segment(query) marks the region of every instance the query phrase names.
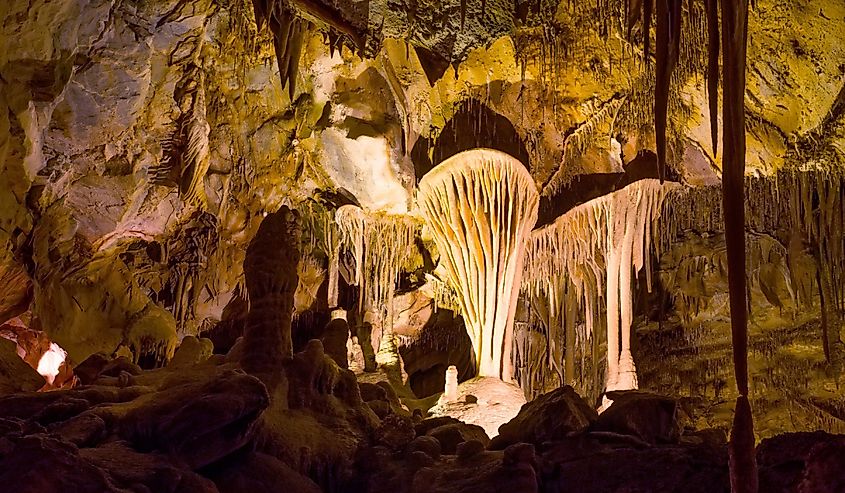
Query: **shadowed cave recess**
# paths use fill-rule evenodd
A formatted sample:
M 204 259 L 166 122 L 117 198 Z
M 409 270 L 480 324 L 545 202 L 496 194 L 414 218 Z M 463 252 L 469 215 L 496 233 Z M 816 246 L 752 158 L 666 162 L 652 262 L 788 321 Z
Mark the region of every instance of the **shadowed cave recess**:
M 5 0 L 0 9 L 0 489 L 10 492 L 332 493 L 619 492 L 845 493 L 845 4 L 839 0 L 418 0 Z

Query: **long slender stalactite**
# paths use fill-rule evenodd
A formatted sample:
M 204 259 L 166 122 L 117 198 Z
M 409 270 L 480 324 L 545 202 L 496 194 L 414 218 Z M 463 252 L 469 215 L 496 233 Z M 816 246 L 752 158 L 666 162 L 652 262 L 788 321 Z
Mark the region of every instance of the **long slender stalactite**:
M 718 106 L 719 84 L 719 56 L 720 52 L 718 0 L 704 0 L 706 13 L 708 40 L 708 63 L 706 72 L 708 99 L 708 103 L 711 131 L 711 136 L 713 157 L 715 158 L 717 152 L 718 142 Z
M 722 28 L 723 80 L 723 142 L 724 146 L 722 175 L 723 207 L 727 253 L 733 357 L 738 392 L 733 427 L 729 446 L 732 492 L 755 493 L 758 489 L 758 478 L 754 448 L 755 442 L 750 404 L 748 400 L 747 326 L 745 223 L 744 187 L 745 159 L 745 80 L 748 10 L 748 0 L 721 0 Z
M 656 19 L 656 79 L 654 109 L 655 133 L 656 140 L 658 175 L 661 181 L 665 179 L 666 157 L 666 141 L 667 121 L 672 73 L 677 64 L 680 52 L 681 18 L 681 12 L 682 0 L 657 0 Z

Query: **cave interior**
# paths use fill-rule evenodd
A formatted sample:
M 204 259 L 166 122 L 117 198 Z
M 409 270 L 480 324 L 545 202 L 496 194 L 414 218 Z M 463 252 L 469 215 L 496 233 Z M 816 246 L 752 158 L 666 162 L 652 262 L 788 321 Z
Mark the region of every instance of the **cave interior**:
M 0 11 L 0 491 L 35 493 L 317 493 L 648 492 L 845 493 L 845 1 L 835 0 L 3 0 Z

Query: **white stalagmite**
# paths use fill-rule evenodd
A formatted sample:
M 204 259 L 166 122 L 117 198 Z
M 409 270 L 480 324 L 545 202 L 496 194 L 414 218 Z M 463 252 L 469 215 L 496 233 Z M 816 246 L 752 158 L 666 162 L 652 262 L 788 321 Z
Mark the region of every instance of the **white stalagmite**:
M 513 322 L 522 274 L 524 248 L 537 218 L 539 198 L 535 183 L 528 171 L 518 160 L 502 152 L 486 149 L 475 149 L 457 154 L 432 169 L 419 183 L 418 203 L 435 239 L 446 273 L 446 281 L 455 291 L 473 346 L 479 375 L 495 377 L 508 381 L 513 377 L 511 357 Z
M 562 279 L 568 278 L 574 285 L 583 310 L 587 336 L 593 334 L 594 315 L 599 305 L 598 296 L 605 295 L 607 337 L 606 390 L 625 390 L 638 388 L 636 370 L 631 352 L 631 328 L 633 317 L 632 272 L 637 273 L 646 266 L 647 281 L 650 290 L 649 258 L 654 230 L 650 225 L 660 217 L 663 199 L 669 191 L 679 185 L 668 182 L 662 185 L 656 180 L 649 179 L 636 182 L 622 189 L 573 208 L 554 222 L 533 232 L 526 253 L 526 268 L 523 287 L 536 296 L 544 296 L 550 302 L 550 311 L 560 312 L 560 298 L 556 290 Z
M 443 399 L 444 402 L 454 402 L 458 400 L 458 371 L 456 365 L 450 365 L 446 371 Z

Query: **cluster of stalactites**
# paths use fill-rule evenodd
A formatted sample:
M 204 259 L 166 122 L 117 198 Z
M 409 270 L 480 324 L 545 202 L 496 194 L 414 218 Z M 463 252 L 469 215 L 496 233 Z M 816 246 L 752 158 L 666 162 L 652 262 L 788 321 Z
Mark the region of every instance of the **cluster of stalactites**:
M 587 285 L 595 285 L 595 291 L 600 293 L 604 290 L 603 281 L 607 254 L 613 246 L 613 236 L 625 233 L 626 218 L 634 221 L 638 229 L 632 231 L 633 236 L 632 265 L 636 271 L 649 265 L 648 257 L 654 235 L 663 229 L 652 228 L 652 222 L 661 216 L 664 199 L 670 191 L 680 188 L 674 183 L 659 184 L 657 180 L 645 179 L 634 183 L 622 189 L 577 206 L 561 216 L 554 222 L 533 232 L 526 247 L 523 286 L 535 294 L 550 295 L 560 284 L 559 279 L 568 277 L 583 296 Z M 560 309 L 560 304 L 550 304 L 550 310 Z
M 813 276 L 812 283 L 823 283 L 821 296 L 829 306 L 841 310 L 845 309 L 845 196 L 845 175 L 821 170 L 803 171 L 795 170 L 783 170 L 771 177 L 745 177 L 746 236 L 763 235 L 774 238 L 776 254 L 787 256 L 789 275 L 787 282 L 795 304 L 812 305 L 815 300 L 801 289 L 802 281 L 798 278 L 800 267 L 797 258 L 810 255 L 820 276 Z M 677 189 L 663 204 L 663 214 L 673 219 L 662 225 L 658 245 L 664 251 L 688 231 L 705 234 L 722 233 L 725 229 L 722 211 L 721 186 Z M 747 257 L 751 274 L 749 278 L 753 283 L 758 261 L 766 261 L 767 253 L 752 250 Z M 760 242 L 747 242 L 751 248 Z
M 326 256 L 328 267 L 328 279 L 327 302 L 330 309 L 337 308 L 339 295 L 338 288 L 339 274 L 340 240 L 334 211 L 318 205 L 312 202 L 307 202 L 299 206 L 304 226 L 302 230 L 311 233 L 307 236 L 308 244 L 302 247 L 307 247 L 307 251 L 314 253 L 320 251 Z
M 445 269 L 445 281 L 455 291 L 473 346 L 479 375 L 512 379 L 511 354 L 514 316 L 522 273 L 524 247 L 537 218 L 539 195 L 530 173 L 518 160 L 504 153 L 487 149 L 476 149 L 457 154 L 437 166 L 422 179 L 419 185 L 418 202 L 440 252 L 440 261 Z
M 630 331 L 632 320 L 632 272 L 637 273 L 646 266 L 646 280 L 651 288 L 651 275 L 649 258 L 656 229 L 652 225 L 659 218 L 666 193 L 678 185 L 670 183 L 661 184 L 656 180 L 641 180 L 622 189 L 576 207 L 560 217 L 553 223 L 532 233 L 525 255 L 525 274 L 522 287 L 532 296 L 547 299 L 551 318 L 559 318 L 566 308 L 565 298 L 576 299 L 584 316 L 587 335 L 592 334 L 600 297 L 604 297 L 608 330 L 607 389 L 637 388 L 636 375 L 630 352 Z M 567 296 L 563 288 L 569 286 L 575 289 L 575 295 Z M 573 348 L 568 348 L 568 354 L 574 354 Z M 549 339 L 560 340 L 553 334 Z
M 359 287 L 359 308 L 363 311 L 375 310 L 389 321 L 392 317 L 390 311 L 393 296 L 402 270 L 414 256 L 415 240 L 419 227 L 418 221 L 410 215 L 397 215 L 378 212 L 368 212 L 354 205 L 346 205 L 337 209 L 335 217 L 338 228 L 340 248 L 350 251 L 355 261 L 352 283 Z

